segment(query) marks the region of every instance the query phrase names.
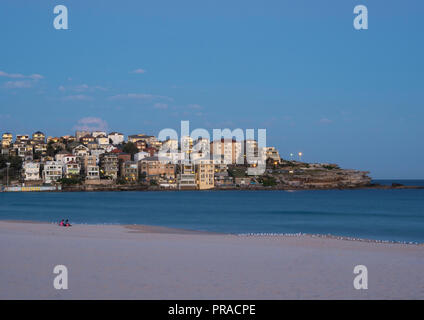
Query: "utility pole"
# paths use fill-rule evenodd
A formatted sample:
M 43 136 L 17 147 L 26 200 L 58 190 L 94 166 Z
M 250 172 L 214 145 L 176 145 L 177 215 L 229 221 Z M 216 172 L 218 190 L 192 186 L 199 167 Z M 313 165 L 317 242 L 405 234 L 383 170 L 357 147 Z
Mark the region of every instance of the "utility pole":
M 9 168 L 11 164 L 12 163 L 7 162 L 6 164 L 7 168 L 7 188 L 9 185 Z

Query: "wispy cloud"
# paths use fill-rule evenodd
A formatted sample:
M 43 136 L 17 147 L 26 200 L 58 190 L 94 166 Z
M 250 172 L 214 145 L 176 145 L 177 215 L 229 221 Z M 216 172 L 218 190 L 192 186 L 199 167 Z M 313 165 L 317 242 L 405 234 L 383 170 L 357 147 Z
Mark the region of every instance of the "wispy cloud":
M 33 87 L 35 83 L 39 80 L 44 78 L 42 75 L 38 74 L 25 75 L 20 73 L 8 73 L 0 70 L 0 77 L 3 77 L 11 79 L 20 79 L 22 80 L 17 80 L 9 81 L 5 82 L 2 87 L 8 89 L 14 89 L 29 88 Z
M 197 104 L 189 104 L 188 107 L 189 109 L 198 110 L 203 109 L 203 107 L 201 105 Z
M 68 91 L 75 92 L 86 92 L 103 91 L 107 91 L 107 89 L 101 86 L 95 85 L 97 86 L 90 86 L 86 84 L 81 84 L 77 85 L 71 86 L 66 86 L 62 85 L 58 87 L 58 90 L 62 92 Z
M 333 122 L 333 121 L 325 117 L 322 118 L 318 121 L 323 124 L 329 124 Z
M 15 73 L 8 73 L 0 70 L 0 76 L 3 77 L 11 78 L 16 79 L 26 79 L 39 80 L 45 78 L 41 75 L 39 74 L 23 75 L 25 74 Z
M 62 100 L 67 101 L 89 101 L 93 100 L 93 97 L 81 94 L 77 95 L 71 95 L 63 97 Z
M 7 89 L 14 89 L 29 88 L 33 87 L 34 82 L 29 80 L 20 80 L 18 81 L 8 81 L 5 83 L 4 83 L 3 87 Z
M 96 117 L 84 117 L 86 118 L 79 119 L 77 123 L 73 128 L 75 130 L 96 131 L 107 131 L 108 127 L 108 125 L 106 121 L 100 118 Z
M 164 103 L 156 103 L 154 106 L 155 109 L 161 109 L 163 110 L 168 108 L 168 104 Z
M 136 69 L 130 72 L 130 73 L 137 74 L 143 74 L 147 71 L 145 69 L 139 68 L 137 69 Z
M 141 93 L 128 93 L 126 94 L 120 94 L 112 96 L 109 97 L 109 100 L 143 100 L 147 101 L 156 100 L 162 100 L 173 101 L 173 99 L 169 97 L 165 96 L 149 94 Z

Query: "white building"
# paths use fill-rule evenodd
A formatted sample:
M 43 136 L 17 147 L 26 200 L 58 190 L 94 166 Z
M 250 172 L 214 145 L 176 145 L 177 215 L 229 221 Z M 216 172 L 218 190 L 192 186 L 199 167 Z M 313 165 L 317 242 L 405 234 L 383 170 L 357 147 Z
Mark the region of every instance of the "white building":
M 24 180 L 27 181 L 31 181 L 40 180 L 40 163 L 38 162 L 25 162 L 23 167 L 24 171 Z
M 190 153 L 192 150 L 193 145 L 193 141 L 192 137 L 188 136 L 182 136 L 181 139 L 181 152 L 186 153 Z
M 75 155 L 81 158 L 89 154 L 89 148 L 81 144 L 72 149 L 73 156 L 74 155 Z
M 160 162 L 165 163 L 179 164 L 180 163 L 185 162 L 189 163 L 189 154 L 184 153 L 176 151 L 172 152 L 171 151 L 167 152 L 161 150 L 157 155 L 160 161 Z
M 266 159 L 271 159 L 276 162 L 279 163 L 281 162 L 281 158 L 278 151 L 275 147 L 266 147 L 265 146 L 264 151 L 266 155 Z
M 23 135 L 20 134 L 16 135 L 16 142 L 25 142 L 29 141 L 29 135 L 25 134 Z
M 62 174 L 63 166 L 61 162 L 55 161 L 47 161 L 44 166 L 43 175 L 43 181 L 48 184 L 52 183 L 62 178 Z
M 79 163 L 75 161 L 71 161 L 66 163 L 63 165 L 63 171 L 66 178 L 76 177 L 79 176 L 81 169 L 81 167 Z
M 210 148 L 210 140 L 206 138 L 199 138 L 194 142 L 192 150 L 190 154 L 190 159 L 193 163 L 197 163 L 201 160 L 209 160 L 211 159 Z
M 190 164 L 183 164 L 185 165 L 181 165 L 181 171 L 178 175 L 178 188 L 181 189 L 196 189 L 198 188 L 196 180 L 195 169 L 194 165 Z
M 62 160 L 64 156 L 69 154 L 69 152 L 65 150 L 61 150 L 63 151 L 59 151 L 55 156 L 55 160 L 61 162 L 62 162 Z
M 56 161 L 61 161 L 63 165 L 64 164 L 71 162 L 76 162 L 77 160 L 77 156 L 72 154 L 63 154 L 59 156 L 58 153 L 55 158 L 56 158 Z
M 242 142 L 237 141 L 232 139 L 223 139 L 219 140 L 211 141 L 210 148 L 211 157 L 216 165 L 221 163 L 226 164 L 243 164 L 244 162 L 242 150 Z
M 124 135 L 121 133 L 115 132 L 113 132 L 108 134 L 108 138 L 111 140 L 113 145 L 118 145 L 123 143 L 124 141 Z
M 134 155 L 134 161 L 136 161 L 137 162 L 142 160 L 147 157 L 150 157 L 150 153 L 146 152 L 141 151 L 143 152 L 139 152 L 135 154 Z
M 102 131 L 93 131 L 91 135 L 96 138 L 100 137 L 98 136 L 103 136 L 107 137 L 107 136 L 106 132 Z
M 258 147 L 258 143 L 255 139 L 244 140 L 245 149 L 246 161 L 247 164 L 257 164 L 259 159 L 260 153 Z
M 106 136 L 98 136 L 97 138 L 96 136 L 96 141 L 98 145 L 103 146 L 105 146 L 109 145 L 109 138 Z
M 102 150 L 103 149 L 107 152 L 105 153 L 109 153 L 116 149 L 117 149 L 114 145 L 110 144 L 106 146 L 102 146 Z
M 161 150 L 166 151 L 178 151 L 178 148 L 179 144 L 177 139 L 169 139 L 167 140 L 162 142 Z
M 206 138 L 198 138 L 198 139 L 194 141 L 193 147 L 193 151 L 200 151 L 204 153 L 210 151 L 210 140 Z
M 105 149 L 92 149 L 90 153 L 91 153 L 91 155 L 96 157 L 96 159 L 97 165 L 99 163 L 100 159 L 100 155 L 106 153 Z

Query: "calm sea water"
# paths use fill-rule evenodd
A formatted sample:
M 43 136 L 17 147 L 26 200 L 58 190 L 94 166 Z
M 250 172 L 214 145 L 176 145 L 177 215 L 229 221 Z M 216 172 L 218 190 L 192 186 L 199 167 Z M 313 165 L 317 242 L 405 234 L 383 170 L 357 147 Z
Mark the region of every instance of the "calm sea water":
M 145 192 L 13 193 L 0 193 L 0 220 L 29 220 L 55 222 L 65 217 L 74 223 L 101 224 L 142 224 L 227 233 L 297 233 L 326 234 L 382 240 L 424 242 L 424 190 L 332 190 L 328 191 L 223 191 Z M 399 181 L 404 184 L 424 185 L 424 181 Z M 382 183 L 391 183 L 391 181 L 378 181 Z

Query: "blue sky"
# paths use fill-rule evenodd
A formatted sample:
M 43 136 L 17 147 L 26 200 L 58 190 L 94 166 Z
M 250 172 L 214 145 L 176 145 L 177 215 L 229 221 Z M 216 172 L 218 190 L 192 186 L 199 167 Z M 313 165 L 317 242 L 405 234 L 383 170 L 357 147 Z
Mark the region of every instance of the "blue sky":
M 0 5 L 0 132 L 29 133 L 40 130 L 51 136 L 71 134 L 78 128 L 88 125 L 129 134 L 139 133 L 156 134 L 163 128 L 179 129 L 181 120 L 190 120 L 191 128 L 263 128 L 267 129 L 267 144 L 276 146 L 285 159 L 291 153 L 303 152 L 305 161 L 339 163 L 342 167 L 369 170 L 374 178 L 424 178 L 423 118 L 424 84 L 423 1 L 351 1 L 347 0 L 309 1 L 216 1 L 103 1 L 39 1 L 3 0 Z M 369 12 L 369 30 L 356 31 L 353 27 L 353 7 L 365 3 Z M 69 11 L 69 30 L 55 30 L 53 8 L 59 4 L 66 5 Z

